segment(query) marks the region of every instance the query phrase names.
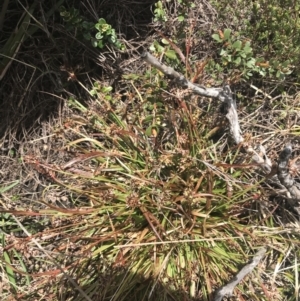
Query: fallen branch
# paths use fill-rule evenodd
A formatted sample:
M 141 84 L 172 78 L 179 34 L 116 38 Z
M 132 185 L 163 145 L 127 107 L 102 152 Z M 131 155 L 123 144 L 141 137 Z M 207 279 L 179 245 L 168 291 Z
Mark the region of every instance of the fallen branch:
M 254 268 L 258 265 L 260 261 L 266 253 L 266 249 L 262 247 L 255 255 L 250 262 L 243 267 L 234 278 L 230 281 L 224 286 L 217 290 L 217 291 L 213 300 L 214 301 L 221 301 L 225 296 L 229 297 L 232 296 L 234 288 L 238 285 L 238 283 L 242 281 L 246 275 L 252 272 Z
M 277 173 L 278 178 L 281 184 L 286 188 L 288 193 L 287 200 L 292 207 L 296 210 L 299 215 L 300 213 L 299 203 L 300 199 L 300 191 L 298 183 L 295 180 L 293 176 L 290 172 L 289 160 L 290 160 L 292 153 L 292 147 L 290 143 L 288 143 L 280 155 L 279 158 Z
M 292 147 L 290 143 L 289 143 L 281 153 L 279 157 L 278 170 L 277 174 L 280 181 L 287 189 L 290 194 L 291 198 L 297 199 L 300 200 L 300 192 L 298 188 L 296 187 L 296 183 L 294 178 L 290 173 L 289 167 L 288 165 L 292 152 Z
M 233 97 L 229 86 L 227 85 L 222 88 L 208 88 L 195 84 L 188 80 L 181 74 L 172 68 L 167 66 L 160 62 L 153 56 L 149 52 L 144 52 L 141 56 L 143 60 L 162 72 L 170 78 L 175 80 L 177 84 L 185 88 L 190 89 L 194 93 L 206 97 L 211 98 L 215 98 L 219 100 L 224 103 L 226 117 L 229 123 L 229 130 L 232 137 L 236 144 L 242 144 L 243 148 L 245 152 L 251 155 L 253 161 L 261 166 L 265 174 L 269 174 L 271 172 L 272 166 L 270 159 L 267 156 L 264 148 L 261 144 L 259 147 L 259 153 L 253 149 L 253 147 L 246 143 L 244 143 L 244 139 L 242 136 L 237 113 L 236 107 L 236 103 Z
M 230 126 L 230 132 L 236 144 L 240 144 L 244 141 L 243 137 L 241 135 L 241 130 L 239 125 L 238 116 L 236 108 L 236 103 L 232 95 L 232 93 L 229 86 L 227 85 L 226 84 L 221 92 L 222 98 L 224 98 L 225 111 L 227 111 L 226 116 L 229 122 Z
M 172 68 L 165 65 L 160 62 L 153 56 L 149 52 L 144 52 L 141 56 L 145 61 L 162 72 L 170 78 L 174 79 L 180 86 L 190 89 L 194 93 L 206 97 L 212 98 L 216 98 L 223 102 L 227 110 L 226 117 L 229 121 L 231 134 L 236 144 L 243 142 L 243 137 L 241 136 L 241 132 L 239 124 L 238 117 L 236 109 L 236 103 L 232 96 L 232 93 L 229 86 L 227 85 L 222 88 L 207 88 L 203 86 L 195 84 L 188 80 L 181 74 L 176 71 Z
M 299 208 L 298 202 L 300 199 L 300 186 L 298 187 L 293 177 L 289 172 L 288 162 L 292 151 L 291 145 L 288 145 L 282 152 L 280 156 L 277 174 L 272 174 L 272 164 L 266 153 L 265 148 L 261 145 L 259 145 L 256 151 L 249 143 L 245 142 L 242 136 L 237 113 L 236 104 L 229 86 L 227 84 L 222 88 L 208 88 L 195 84 L 188 80 L 181 74 L 172 68 L 167 66 L 160 62 L 148 52 L 144 52 L 141 56 L 145 61 L 162 72 L 170 78 L 176 81 L 178 85 L 189 89 L 194 93 L 206 97 L 215 98 L 224 103 L 224 106 L 226 117 L 229 123 L 229 130 L 232 137 L 236 144 L 241 144 L 242 148 L 247 154 L 251 155 L 253 161 L 260 166 L 266 176 L 269 176 L 269 181 L 284 186 L 289 194 L 288 200 L 291 205 L 295 207 L 296 202 Z M 299 209 L 298 213 L 300 214 L 300 207 Z
M 193 93 L 206 97 L 218 98 L 222 101 L 224 101 L 223 97 L 221 93 L 223 89 L 217 88 L 206 88 L 203 86 L 195 84 L 189 81 L 181 74 L 176 71 L 171 67 L 169 67 L 165 65 L 160 62 L 153 56 L 149 53 L 148 52 L 144 52 L 141 56 L 143 60 L 144 60 L 148 63 L 154 67 L 159 70 L 170 78 L 174 79 L 180 86 L 190 89 Z

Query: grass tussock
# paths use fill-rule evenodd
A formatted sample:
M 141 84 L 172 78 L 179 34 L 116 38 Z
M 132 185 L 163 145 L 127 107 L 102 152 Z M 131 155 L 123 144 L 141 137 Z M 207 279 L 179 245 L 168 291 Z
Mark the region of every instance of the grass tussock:
M 147 298 L 159 300 L 180 300 L 185 297 L 208 300 L 214 290 L 230 279 L 259 246 L 269 246 L 269 253 L 282 260 L 277 266 L 281 281 L 288 281 L 288 276 L 293 277 L 291 268 L 280 272 L 281 265 L 287 260 L 285 252 L 296 252 L 297 241 L 293 237 L 293 230 L 282 230 L 274 214 L 278 207 L 268 201 L 261 186 L 263 179 L 253 181 L 253 173 L 257 172 L 256 167 L 246 162 L 233 164 L 241 155 L 238 147 L 231 147 L 227 140 L 213 142 L 205 125 L 211 122 L 205 118 L 214 112 L 208 105 L 209 113 L 186 103 L 178 97 L 170 97 L 164 105 L 160 102 L 166 97 L 157 83 L 145 78 L 143 82 L 147 84 L 137 89 L 138 81 L 124 80 L 123 84 L 127 87 L 126 101 L 119 93 L 99 93 L 84 106 L 75 99 L 69 99 L 70 116 L 64 120 L 51 139 L 64 141 L 64 148 L 59 150 L 68 154 L 69 160 L 62 164 L 41 161 L 27 155 L 22 160 L 50 181 L 36 205 L 44 208 L 33 211 L 10 211 L 16 215 L 32 215 L 47 220 L 48 228 L 32 236 L 43 246 L 34 260 L 39 262 L 48 253 L 47 272 L 31 274 L 28 281 L 36 287 L 40 287 L 54 298 L 74 300 L 86 300 L 85 296 L 76 291 L 72 282 L 63 274 L 61 269 L 73 278 L 91 300 L 130 300 Z M 265 297 L 265 291 L 279 295 L 279 286 L 274 286 L 274 266 L 266 261 L 257 272 L 257 276 L 247 280 L 238 287 L 240 293 L 261 300 Z M 7 252 L 17 252 L 16 265 L 24 255 L 18 240 L 7 246 Z M 33 241 L 23 238 L 23 244 L 30 249 L 36 247 Z M 62 188 L 69 193 L 65 196 L 59 196 Z M 55 283 L 59 279 L 58 285 L 49 284 L 49 275 Z M 58 246 L 49 252 L 48 247 L 53 244 Z

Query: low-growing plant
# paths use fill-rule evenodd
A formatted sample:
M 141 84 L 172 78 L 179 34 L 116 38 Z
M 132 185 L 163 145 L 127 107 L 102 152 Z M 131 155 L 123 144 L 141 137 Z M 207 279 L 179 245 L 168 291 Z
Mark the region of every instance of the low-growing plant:
M 155 24 L 160 26 L 158 32 L 160 39 L 155 39 L 149 49 L 156 55 L 164 58 L 167 64 L 186 75 L 186 77 L 196 82 L 202 75 L 207 62 L 203 61 L 199 64 L 199 55 L 195 55 L 194 48 L 201 33 L 195 32 L 195 25 L 193 11 L 196 7 L 195 3 L 191 1 L 181 0 L 171 1 L 165 0 L 157 2 L 157 6 L 159 6 L 159 11 L 167 11 L 170 17 L 170 21 L 164 20 L 158 20 L 159 18 L 154 18 Z M 169 36 L 166 32 L 170 31 L 169 27 L 172 28 L 173 35 Z M 155 17 L 156 10 L 154 14 Z
M 69 123 L 64 131 L 71 131 L 74 139 L 69 142 L 69 151 L 78 157 L 66 164 L 64 171 L 56 169 L 56 176 L 63 179 L 69 189 L 86 196 L 93 203 L 93 207 L 89 207 L 90 213 L 86 215 L 77 226 L 76 235 L 82 239 L 91 231 L 87 224 L 93 225 L 93 235 L 99 239 L 99 243 L 91 242 L 93 246 L 89 259 L 81 258 L 79 265 L 81 269 L 90 265 L 94 266 L 92 275 L 81 272 L 81 281 L 92 286 L 99 276 L 97 271 L 103 263 L 99 259 L 99 253 L 110 266 L 126 266 L 128 272 L 123 278 L 126 288 L 119 283 L 113 283 L 111 279 L 110 292 L 119 291 L 112 300 L 126 300 L 126 295 L 139 294 L 134 292 L 135 274 L 145 281 L 152 278 L 173 290 L 181 290 L 188 285 L 189 297 L 195 297 L 199 294 L 206 296 L 212 293 L 212 289 L 207 283 L 211 281 L 215 283 L 219 282 L 218 276 L 221 271 L 227 279 L 225 266 L 230 266 L 232 270 L 236 270 L 235 263 L 242 263 L 241 249 L 250 247 L 246 240 L 232 240 L 238 230 L 240 235 L 247 235 L 244 227 L 239 226 L 239 218 L 227 214 L 227 210 L 243 210 L 243 204 L 249 202 L 248 197 L 257 189 L 256 184 L 243 191 L 235 177 L 246 180 L 249 175 L 247 171 L 243 171 L 226 174 L 221 170 L 210 168 L 213 162 L 230 159 L 214 153 L 214 148 L 209 139 L 204 137 L 202 122 L 207 117 L 199 115 L 200 111 L 191 112 L 184 106 L 178 108 L 176 117 L 172 107 L 165 104 L 160 85 L 153 72 L 151 77 L 127 77 L 130 82 L 126 83 L 128 92 L 128 105 L 125 109 L 120 102 L 112 99 L 120 96 L 111 92 L 109 88 L 94 84 L 95 102 L 92 108 L 85 106 L 73 99 L 70 103 L 70 107 L 81 112 L 80 128 Z M 231 198 L 227 197 L 227 182 L 232 180 L 235 184 L 230 191 Z M 98 292 L 95 286 L 89 293 L 92 298 Z M 123 249 L 122 245 L 133 246 L 129 249 Z M 140 292 L 145 297 L 146 292 L 143 287 Z M 117 273 L 115 276 L 118 280 L 122 276 Z M 72 234 L 65 232 L 66 237 Z M 112 97 L 107 99 L 108 93 Z
M 275 74 L 277 78 L 281 79 L 290 74 L 295 70 L 298 78 L 300 75 L 300 70 L 299 65 L 300 59 L 300 20 L 299 16 L 300 10 L 300 6 L 298 1 L 265 0 L 266 1 L 253 1 L 252 5 L 251 18 L 247 24 L 246 32 L 254 38 L 252 38 L 255 43 L 255 52 L 265 59 L 269 64 L 270 68 L 269 67 L 270 72 Z
M 154 8 L 155 7 L 153 11 L 154 15 L 154 21 L 157 22 L 157 21 L 162 22 L 166 22 L 168 20 L 166 12 L 163 6 L 163 5 L 162 1 L 158 1 L 154 4 Z
M 220 51 L 221 63 L 215 61 L 209 66 L 216 69 L 216 73 L 224 70 L 227 73 L 235 73 L 236 68 L 246 78 L 255 74 L 283 80 L 288 76 L 292 74 L 299 78 L 300 36 L 299 31 L 300 25 L 300 21 L 299 17 L 300 7 L 298 2 L 274 0 L 254 1 L 250 3 L 246 1 L 232 1 L 225 0 L 221 1 L 212 1 L 213 6 L 216 8 L 219 14 L 220 21 L 224 21 L 231 27 L 226 29 L 221 28 L 218 33 L 214 33 L 213 38 L 223 46 Z M 241 55 L 245 52 L 245 48 L 247 41 L 249 46 L 247 51 L 248 60 Z
M 73 7 L 68 10 L 63 6 L 60 7 L 60 14 L 63 18 L 67 25 L 67 29 L 70 30 L 74 29 L 78 30 L 85 39 L 91 42 L 92 46 L 102 49 L 108 44 L 112 45 L 120 50 L 124 50 L 124 46 L 118 39 L 115 31 L 109 23 L 108 25 L 104 18 L 100 18 L 97 23 L 89 22 L 83 19 L 80 15 L 79 11 Z
M 106 100 L 110 100 L 112 99 L 111 95 L 111 91 L 114 89 L 110 86 L 102 86 L 99 81 L 95 82 L 94 81 L 93 88 L 90 92 L 91 95 L 99 98 L 100 96 L 104 96 Z
M 163 24 L 164 23 L 168 21 L 167 11 L 168 11 L 166 7 L 170 3 L 172 3 L 178 6 L 179 12 L 178 10 L 177 20 L 181 22 L 185 20 L 187 17 L 189 10 L 195 8 L 196 4 L 190 1 L 186 0 L 177 0 L 173 1 L 169 0 L 164 0 L 166 1 L 158 1 L 154 4 L 154 8 L 153 12 L 154 16 L 154 22 L 159 22 Z
M 235 74 L 235 76 L 243 77 L 247 78 L 252 77 L 256 72 L 262 76 L 266 76 L 266 68 L 261 67 L 263 64 L 260 59 L 255 58 L 251 45 L 251 41 L 241 38 L 237 31 L 234 35 L 230 29 L 225 29 L 224 31 L 220 31 L 212 35 L 212 38 L 218 43 L 222 45 L 222 47 L 219 54 L 221 58 L 220 62 L 212 60 L 208 66 L 208 68 L 211 68 L 218 72 L 232 73 L 234 72 L 240 74 Z
M 158 55 L 163 55 L 168 63 L 173 66 L 175 67 L 179 65 L 179 61 L 180 62 L 178 58 L 175 50 L 173 49 L 172 48 L 168 40 L 167 40 L 163 38 L 159 41 L 155 40 L 149 48 L 152 52 Z

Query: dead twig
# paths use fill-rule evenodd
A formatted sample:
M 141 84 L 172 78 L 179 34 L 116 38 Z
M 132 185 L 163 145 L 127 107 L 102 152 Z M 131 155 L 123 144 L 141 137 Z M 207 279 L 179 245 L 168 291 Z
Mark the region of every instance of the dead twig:
M 220 301 L 226 296 L 230 297 L 233 293 L 234 288 L 238 285 L 238 283 L 242 281 L 247 275 L 253 271 L 253 270 L 259 263 L 265 254 L 267 249 L 263 248 L 262 247 L 255 255 L 250 262 L 243 267 L 237 274 L 237 275 L 224 286 L 217 290 L 217 291 L 213 300 L 214 301 Z
M 164 65 L 148 52 L 144 52 L 141 56 L 145 61 L 175 81 L 181 87 L 190 89 L 193 93 L 210 98 L 215 98 L 223 102 L 224 112 L 229 124 L 229 131 L 235 143 L 240 145 L 245 152 L 252 157 L 252 161 L 256 164 L 259 165 L 264 174 L 273 182 L 279 185 L 283 185 L 286 189 L 288 193 L 288 201 L 294 208 L 298 207 L 298 200 L 300 200 L 300 187 L 297 187 L 296 183 L 288 165 L 289 158 L 291 157 L 291 145 L 288 145 L 283 151 L 280 157 L 279 164 L 277 171 L 277 175 L 271 161 L 268 157 L 265 148 L 261 145 L 259 145 L 254 148 L 249 142 L 245 141 L 241 133 L 235 101 L 229 86 L 227 85 L 221 88 L 208 88 L 194 83 L 185 78 L 183 75 L 176 71 L 171 67 Z M 300 208 L 298 212 L 300 215 Z
M 287 200 L 292 207 L 296 210 L 299 215 L 300 213 L 299 203 L 300 199 L 300 190 L 298 185 L 294 178 L 294 176 L 290 173 L 291 171 L 289 165 L 289 161 L 291 157 L 292 153 L 292 146 L 289 142 L 281 153 L 279 157 L 279 159 L 277 171 L 277 175 L 280 182 L 287 190 L 288 194 L 288 196 Z
M 203 86 L 193 83 L 185 78 L 183 75 L 176 71 L 171 67 L 167 66 L 160 62 L 153 56 L 149 52 L 145 52 L 141 54 L 141 58 L 154 67 L 159 70 L 163 73 L 170 78 L 175 80 L 177 84 L 185 88 L 190 89 L 194 93 L 206 97 L 211 98 L 215 98 L 219 100 L 224 103 L 224 110 L 227 119 L 229 123 L 229 130 L 233 139 L 236 144 L 242 144 L 244 151 L 252 156 L 252 160 L 256 163 L 260 165 L 265 174 L 269 174 L 271 172 L 272 166 L 270 159 L 267 157 L 266 152 L 263 146 L 259 144 L 257 152 L 249 143 L 244 142 L 241 131 L 239 123 L 238 116 L 236 108 L 236 103 L 234 99 L 231 91 L 229 85 L 226 85 L 222 88 L 207 88 Z

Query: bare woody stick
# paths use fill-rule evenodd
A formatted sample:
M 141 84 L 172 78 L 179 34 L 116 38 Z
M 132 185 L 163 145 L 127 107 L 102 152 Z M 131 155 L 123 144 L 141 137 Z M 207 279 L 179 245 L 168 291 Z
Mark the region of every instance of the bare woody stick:
M 226 110 L 226 118 L 228 119 L 230 132 L 236 144 L 243 143 L 243 147 L 246 152 L 252 156 L 253 161 L 261 165 L 263 170 L 266 174 L 270 173 L 272 166 L 271 162 L 267 156 L 263 146 L 259 145 L 259 152 L 255 151 L 251 146 L 244 142 L 244 140 L 241 134 L 241 130 L 239 125 L 238 116 L 236 108 L 236 104 L 229 86 L 227 85 L 223 88 L 207 88 L 193 83 L 187 80 L 183 75 L 176 71 L 172 68 L 167 66 L 160 62 L 153 56 L 149 52 L 144 52 L 141 56 L 141 58 L 151 65 L 159 70 L 169 77 L 175 80 L 182 87 L 190 89 L 194 93 L 206 97 L 216 98 L 225 103 Z
M 226 117 L 228 119 L 230 126 L 230 131 L 231 135 L 235 141 L 236 144 L 240 144 L 244 141 L 243 137 L 241 135 L 241 130 L 239 125 L 238 116 L 236 108 L 236 103 L 232 95 L 232 93 L 229 86 L 227 84 L 220 93 L 224 99 L 224 101 L 227 110 Z
M 169 67 L 160 62 L 153 56 L 149 53 L 145 52 L 141 54 L 141 58 L 154 67 L 169 77 L 175 80 L 180 85 L 185 88 L 191 89 L 193 93 L 206 97 L 218 98 L 222 101 L 224 101 L 223 97 L 221 93 L 223 89 L 215 88 L 206 88 L 202 86 L 200 86 L 189 81 L 181 74 L 176 71 L 171 67 Z
M 296 181 L 295 181 L 294 177 L 290 174 L 289 159 L 291 158 L 292 152 L 292 147 L 290 143 L 288 143 L 281 153 L 279 157 L 278 167 L 277 170 L 277 174 L 278 178 L 282 185 L 284 185 L 287 190 L 289 194 L 287 199 L 290 205 L 293 206 L 298 213 L 300 213 L 299 209 L 299 205 L 298 203 L 300 200 L 300 191 Z
M 278 171 L 277 174 L 280 181 L 287 189 L 291 195 L 292 198 L 300 199 L 300 191 L 297 189 L 294 177 L 289 173 L 289 168 L 288 164 L 292 153 L 292 147 L 290 143 L 286 145 L 286 146 L 281 153 L 279 157 L 278 167 Z
M 248 274 L 252 272 L 253 270 L 259 263 L 265 254 L 267 249 L 263 248 L 262 247 L 255 255 L 250 262 L 243 267 L 234 278 L 230 281 L 224 286 L 217 290 L 217 291 L 213 300 L 214 301 L 220 301 L 226 296 L 230 297 L 233 293 L 234 288 L 238 285 L 238 283 L 242 281 L 247 275 Z
M 206 97 L 216 98 L 225 103 L 227 110 L 226 116 L 229 122 L 230 126 L 230 131 L 233 138 L 237 144 L 241 143 L 245 139 L 241 136 L 241 132 L 238 120 L 238 117 L 236 109 L 236 104 L 232 96 L 232 94 L 228 85 L 223 88 L 207 88 L 193 83 L 188 80 L 181 74 L 176 71 L 172 68 L 165 65 L 160 62 L 153 56 L 149 52 L 144 52 L 141 56 L 145 61 L 162 72 L 169 77 L 175 80 L 182 87 L 190 89 L 194 93 Z

